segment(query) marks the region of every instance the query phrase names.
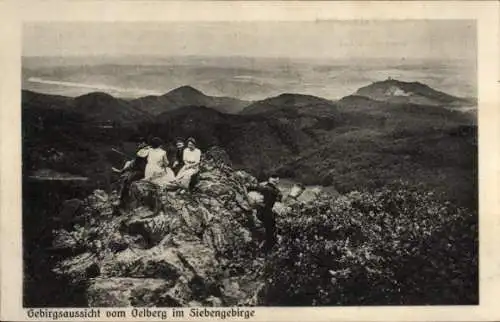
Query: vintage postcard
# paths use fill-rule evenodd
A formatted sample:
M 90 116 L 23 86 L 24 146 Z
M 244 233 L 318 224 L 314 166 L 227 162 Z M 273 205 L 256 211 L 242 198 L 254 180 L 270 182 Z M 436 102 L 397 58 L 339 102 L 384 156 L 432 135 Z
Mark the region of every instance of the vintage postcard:
M 1 319 L 14 321 L 143 321 L 209 321 L 484 321 L 500 319 L 496 304 L 500 295 L 498 173 L 500 143 L 498 85 L 499 75 L 498 2 L 205 2 L 118 1 L 44 2 L 3 3 L 1 82 L 1 207 L 2 222 Z

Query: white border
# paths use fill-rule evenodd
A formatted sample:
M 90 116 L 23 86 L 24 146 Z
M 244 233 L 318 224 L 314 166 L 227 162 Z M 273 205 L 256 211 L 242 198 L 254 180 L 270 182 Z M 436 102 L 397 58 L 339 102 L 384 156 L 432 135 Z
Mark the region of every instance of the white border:
M 500 263 L 499 259 L 500 231 L 498 176 L 499 154 L 498 108 L 499 50 L 499 7 L 497 1 L 443 2 L 434 1 L 430 2 L 366 2 L 362 1 L 344 2 L 260 2 L 238 2 L 222 1 L 218 2 L 114 1 L 10 1 L 0 3 L 0 123 L 1 127 L 0 146 L 1 156 L 0 160 L 1 258 L 1 315 L 0 320 L 21 321 L 27 320 L 22 307 L 21 197 L 20 188 L 20 87 L 21 26 L 24 21 L 210 21 L 296 20 L 407 19 L 477 19 L 478 39 L 479 149 L 480 205 L 480 306 L 390 307 L 283 308 L 257 308 L 256 321 L 432 321 L 488 321 L 500 320 L 498 307 L 500 291 Z

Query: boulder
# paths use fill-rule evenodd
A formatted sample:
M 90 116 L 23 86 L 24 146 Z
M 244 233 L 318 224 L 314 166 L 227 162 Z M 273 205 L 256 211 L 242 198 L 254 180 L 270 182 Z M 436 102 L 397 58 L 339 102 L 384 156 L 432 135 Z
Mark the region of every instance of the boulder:
M 206 217 L 204 216 L 205 212 L 200 209 L 202 208 L 194 209 L 192 207 L 186 206 L 181 209 L 180 214 L 182 222 L 181 229 L 186 230 L 195 235 L 198 235 L 202 234 L 206 226 Z
M 203 301 L 203 306 L 215 307 L 219 307 L 223 306 L 223 301 L 219 298 L 214 296 L 210 296 Z
M 156 245 L 173 229 L 177 228 L 180 224 L 178 220 L 176 221 L 170 216 L 162 212 L 156 215 L 150 211 L 150 216 L 138 217 L 133 217 L 124 223 L 125 230 L 128 234 L 135 235 L 139 235 L 143 237 L 149 247 Z
M 206 229 L 203 234 L 202 237 L 203 244 L 216 251 L 220 253 L 224 250 L 224 246 L 228 243 L 225 240 L 225 232 L 223 228 L 219 225 L 213 225 Z
M 159 209 L 161 201 L 160 196 L 161 192 L 159 186 L 147 181 L 139 180 L 140 181 L 133 182 L 130 186 L 130 200 L 128 205 L 130 209 L 134 209 L 138 207 L 145 206 L 151 210 L 156 211 Z
M 209 283 L 210 278 L 216 270 L 218 265 L 217 261 L 215 258 L 215 253 L 213 250 L 199 242 L 192 242 L 188 243 L 184 243 L 173 250 L 184 265 L 193 275 L 202 279 L 205 283 Z M 183 276 L 190 276 L 186 272 Z
M 226 306 L 235 306 L 239 304 L 247 299 L 248 295 L 242 291 L 240 286 L 238 282 L 238 278 L 227 278 L 222 281 L 222 299 Z
M 200 307 L 204 306 L 204 304 L 198 301 L 192 300 L 194 301 L 190 301 L 187 305 L 189 307 Z
M 255 306 L 263 304 L 263 300 L 265 295 L 265 289 L 266 285 L 264 281 L 260 280 L 258 277 L 259 272 L 254 272 L 243 276 L 227 277 L 223 279 L 221 283 L 222 287 L 221 294 L 221 299 L 223 300 L 224 306 Z
M 115 277 L 111 278 L 97 278 L 90 280 L 86 293 L 87 302 L 90 307 L 124 307 L 137 306 L 141 307 L 156 306 L 161 306 L 168 304 L 164 298 L 171 287 L 168 283 L 161 279 L 155 278 L 134 278 Z
M 212 178 L 208 178 L 202 177 L 200 175 L 200 180 L 196 186 L 199 191 L 208 195 L 215 196 L 219 196 L 227 194 L 231 191 L 231 187 L 221 182 L 216 182 L 212 181 Z
M 181 276 L 189 282 L 195 278 L 200 279 L 202 283 L 207 285 L 211 283 L 211 276 L 217 267 L 217 263 L 214 251 L 199 242 L 192 241 L 188 242 L 183 241 L 180 245 L 167 247 L 159 246 L 146 250 L 136 250 L 128 249 L 119 253 L 114 256 L 107 259 L 102 265 L 103 275 L 117 277 L 117 276 L 143 278 L 162 278 L 173 283 Z
M 192 294 L 191 289 L 188 285 L 187 281 L 182 277 L 181 277 L 174 286 L 167 291 L 162 297 L 162 302 L 163 306 L 174 307 L 185 307 L 188 303 L 192 301 Z
M 179 259 L 174 251 L 170 249 L 162 249 L 161 251 L 157 249 L 141 250 L 136 250 L 128 249 L 117 254 L 103 263 L 103 274 L 107 276 L 118 277 L 151 278 L 162 278 L 168 281 L 172 287 L 177 278 L 183 274 L 183 264 Z
M 54 230 L 53 235 L 52 248 L 53 250 L 68 251 L 70 252 L 78 248 L 78 241 L 66 230 L 64 229 Z
M 73 284 L 78 284 L 89 279 L 100 275 L 100 269 L 98 263 L 98 258 L 93 254 L 89 252 L 85 252 L 74 257 L 64 260 L 60 262 L 54 267 L 52 271 L 58 276 L 68 281 Z
M 101 190 L 95 190 L 91 195 L 86 198 L 83 202 L 85 209 L 85 213 L 89 216 L 94 216 L 107 217 L 111 216 L 114 212 L 113 202 L 116 196 L 110 196 L 105 192 Z
M 245 211 L 251 211 L 252 207 L 249 199 L 247 196 L 240 193 L 236 193 L 235 196 L 235 200 L 240 208 Z

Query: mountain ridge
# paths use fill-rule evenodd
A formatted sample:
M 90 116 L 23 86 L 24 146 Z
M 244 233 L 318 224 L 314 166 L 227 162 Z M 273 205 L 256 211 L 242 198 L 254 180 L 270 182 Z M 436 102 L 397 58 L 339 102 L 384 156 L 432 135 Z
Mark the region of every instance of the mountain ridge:
M 257 101 L 249 105 L 242 110 L 240 114 L 255 114 L 272 111 L 272 109 L 277 108 L 289 107 L 300 108 L 304 108 L 314 106 L 327 106 L 333 103 L 333 101 L 316 96 L 304 94 L 288 93 L 282 93 L 282 94 Z
M 232 114 L 237 114 L 251 102 L 230 97 L 220 96 L 210 96 L 205 94 L 201 91 L 189 85 L 185 85 L 174 89 L 162 95 L 157 96 L 153 95 L 136 99 L 130 101 L 132 105 L 144 111 L 154 115 L 158 115 L 164 112 L 187 106 L 201 105 L 212 108 L 221 112 Z
M 450 107 L 466 104 L 474 104 L 472 100 L 451 95 L 434 89 L 425 84 L 418 82 L 407 82 L 389 78 L 388 80 L 374 82 L 369 85 L 359 88 L 354 94 L 354 95 L 367 97 L 379 101 L 384 101 L 398 103 L 412 103 L 422 105 L 427 105 L 440 106 L 444 105 Z
M 96 119 L 77 118 L 73 108 L 59 108 L 57 113 L 42 109 L 44 100 L 52 104 L 69 101 L 59 98 L 48 100 L 42 95 L 40 101 L 30 99 L 23 102 L 23 125 L 26 143 L 34 150 L 26 150 L 31 157 L 25 162 L 35 168 L 40 166 L 51 168 L 45 162 L 36 161 L 39 155 L 44 155 L 43 146 L 53 146 L 62 133 L 68 136 L 65 145 L 60 147 L 61 151 L 67 153 L 64 171 L 77 174 L 82 170 L 86 176 L 91 176 L 97 163 L 102 163 L 99 174 L 105 176 L 106 168 L 118 160 L 108 146 L 119 147 L 133 154 L 134 142 L 140 137 L 158 136 L 170 145 L 178 137 L 195 137 L 201 149 L 213 145 L 221 146 L 227 151 L 236 167 L 249 170 L 260 178 L 271 172 L 279 172 L 282 176 L 299 180 L 306 184 L 341 185 L 344 192 L 361 187 L 374 187 L 402 176 L 414 177 L 414 181 L 423 181 L 450 191 L 455 188 L 443 186 L 442 182 L 456 181 L 461 177 L 468 187 L 452 193 L 467 202 L 473 194 L 473 175 L 470 170 L 474 163 L 474 156 L 476 152 L 474 122 L 469 116 L 454 109 L 448 109 L 441 106 L 374 100 L 365 96 L 349 95 L 338 101 L 325 100 L 314 96 L 288 93 L 253 103 L 261 106 L 255 113 L 228 114 L 202 104 L 193 104 L 152 115 L 143 112 L 147 119 L 137 117 L 139 112 L 125 100 L 116 100 L 109 95 L 93 94 L 79 98 L 92 106 L 94 97 L 98 102 L 95 112 L 105 120 L 110 116 L 121 118 L 123 110 L 132 114 L 124 117 L 127 122 L 121 129 L 88 127 Z M 92 169 L 86 163 L 86 155 L 83 151 L 95 153 Z M 188 92 L 198 93 L 193 87 L 182 87 L 176 92 L 181 96 Z M 38 127 L 39 118 L 45 118 L 47 117 L 44 130 Z M 419 147 L 412 145 L 411 140 L 421 142 Z M 109 107 L 112 112 L 97 113 Z M 443 151 L 456 157 L 450 160 Z M 448 142 L 443 148 L 440 142 Z M 410 164 L 413 170 L 408 172 Z
M 210 96 L 188 84 L 173 89 L 162 95 L 149 95 L 134 99 L 124 99 L 102 92 L 92 92 L 72 98 L 59 95 L 44 94 L 29 90 L 22 90 L 23 96 L 23 101 L 27 103 L 34 100 L 47 100 L 46 105 L 56 108 L 82 108 L 78 102 L 83 102 L 86 108 L 92 108 L 86 101 L 96 101 L 97 105 L 108 104 L 128 109 L 133 116 L 127 119 L 134 119 L 140 111 L 144 116 L 148 114 L 154 116 L 183 107 L 192 106 L 204 106 L 228 114 L 255 114 L 271 112 L 275 109 L 291 108 L 300 109 L 304 112 L 312 112 L 316 109 L 325 111 L 341 102 L 345 106 L 347 101 L 351 102 L 356 99 L 358 104 L 364 99 L 370 99 L 364 102 L 372 105 L 378 102 L 438 106 L 470 112 L 478 102 L 474 99 L 458 97 L 439 91 L 435 90 L 427 85 L 419 82 L 406 82 L 393 79 L 389 79 L 382 81 L 377 81 L 360 88 L 352 94 L 345 96 L 338 100 L 331 100 L 308 94 L 290 93 L 285 93 L 255 101 L 248 101 L 226 96 Z M 122 115 L 122 111 L 114 110 L 114 112 Z M 110 119 L 114 121 L 113 116 L 109 115 Z M 102 118 L 97 117 L 100 122 Z

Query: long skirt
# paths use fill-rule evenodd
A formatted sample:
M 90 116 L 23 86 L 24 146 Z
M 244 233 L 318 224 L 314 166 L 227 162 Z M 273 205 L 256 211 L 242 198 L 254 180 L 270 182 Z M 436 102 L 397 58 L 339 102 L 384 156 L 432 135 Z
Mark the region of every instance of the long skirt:
M 174 184 L 175 178 L 176 180 L 175 175 L 172 170 L 173 169 L 167 168 L 160 171 L 153 173 L 151 177 L 146 180 L 148 181 L 158 185 L 162 188 L 169 187 L 169 186 Z
M 177 174 L 176 181 L 178 185 L 179 186 L 183 188 L 188 189 L 190 186 L 191 180 L 194 175 L 199 172 L 199 168 L 197 167 L 191 168 L 187 168 L 185 165 L 184 167 L 180 169 L 179 173 Z

